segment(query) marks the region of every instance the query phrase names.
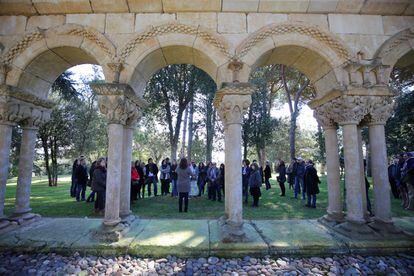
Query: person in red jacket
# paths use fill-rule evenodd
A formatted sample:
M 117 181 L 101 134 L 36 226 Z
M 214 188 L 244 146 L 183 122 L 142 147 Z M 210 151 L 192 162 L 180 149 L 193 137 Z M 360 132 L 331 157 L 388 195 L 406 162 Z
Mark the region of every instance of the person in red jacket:
M 138 191 L 140 176 L 135 166 L 134 162 L 131 162 L 131 201 L 134 201 L 138 199 Z

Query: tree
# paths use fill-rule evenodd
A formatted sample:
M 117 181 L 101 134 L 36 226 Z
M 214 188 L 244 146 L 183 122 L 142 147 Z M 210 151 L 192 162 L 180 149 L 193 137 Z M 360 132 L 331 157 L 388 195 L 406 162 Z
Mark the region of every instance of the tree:
M 313 96 L 314 92 L 313 88 L 309 86 L 309 81 L 304 74 L 292 68 L 288 68 L 284 65 L 281 65 L 281 77 L 286 98 L 289 107 L 290 117 L 289 139 L 290 143 L 290 157 L 291 159 L 295 158 L 296 154 L 296 144 L 295 146 L 296 139 L 297 119 L 299 115 L 300 110 L 304 100 L 308 99 L 307 95 Z M 308 93 L 306 93 L 306 89 Z
M 391 117 L 386 124 L 386 131 L 387 151 L 389 155 L 401 154 L 401 152 L 414 151 L 413 139 L 414 135 L 414 74 L 407 68 L 395 68 L 392 73 L 390 85 L 397 95 L 394 111 Z

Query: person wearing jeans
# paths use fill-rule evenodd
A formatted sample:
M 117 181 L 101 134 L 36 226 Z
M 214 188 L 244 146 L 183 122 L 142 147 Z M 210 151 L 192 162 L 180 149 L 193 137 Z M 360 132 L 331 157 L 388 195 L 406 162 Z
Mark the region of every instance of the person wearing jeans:
M 154 190 L 154 196 L 156 196 L 158 195 L 157 191 L 158 193 L 157 185 L 158 181 L 157 177 L 158 173 L 158 169 L 157 165 L 153 163 L 153 159 L 151 158 L 148 159 L 148 163 L 145 167 L 146 178 L 147 180 L 146 181 L 148 185 L 148 196 L 151 196 L 151 184 L 153 184 Z
M 188 197 L 189 193 L 191 190 L 191 177 L 194 177 L 193 171 L 190 167 L 186 158 L 182 158 L 178 167 L 176 170 L 177 176 L 177 190 L 179 194 L 179 213 L 183 212 L 183 202 L 184 204 L 184 212 L 188 212 Z
M 297 199 L 302 190 L 302 200 L 305 200 L 305 195 L 304 183 L 305 165 L 304 161 L 300 158 L 298 158 L 296 167 L 295 186 L 295 198 Z

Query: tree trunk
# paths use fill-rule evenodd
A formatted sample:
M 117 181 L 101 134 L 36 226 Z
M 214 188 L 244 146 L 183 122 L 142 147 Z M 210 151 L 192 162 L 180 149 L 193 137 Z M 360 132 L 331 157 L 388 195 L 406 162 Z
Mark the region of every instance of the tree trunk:
M 172 143 L 170 143 L 171 147 L 171 159 L 173 160 L 177 160 L 177 143 L 170 142 Z
M 194 131 L 193 127 L 193 123 L 194 105 L 194 97 L 193 97 L 190 103 L 188 117 L 189 115 L 188 121 L 189 119 L 188 126 L 188 132 L 187 151 L 187 157 L 190 162 L 192 159 L 192 143 Z
M 53 186 L 52 178 L 51 173 L 49 159 L 50 159 L 49 154 L 47 137 L 46 137 L 42 135 L 41 137 L 41 141 L 44 152 L 44 158 L 46 171 L 48 178 L 48 182 L 49 186 Z
M 265 148 L 259 148 L 259 154 L 260 152 L 259 158 L 260 166 L 264 168 L 265 167 L 266 159 L 266 153 Z
M 188 108 L 185 109 L 183 124 L 182 139 L 182 146 L 180 156 L 181 158 L 185 157 L 185 153 L 186 139 L 187 126 L 188 114 Z
M 296 150 L 295 143 L 296 139 L 297 117 L 297 112 L 293 112 L 291 115 L 290 125 L 289 134 L 290 152 L 290 158 L 292 159 L 296 157 Z

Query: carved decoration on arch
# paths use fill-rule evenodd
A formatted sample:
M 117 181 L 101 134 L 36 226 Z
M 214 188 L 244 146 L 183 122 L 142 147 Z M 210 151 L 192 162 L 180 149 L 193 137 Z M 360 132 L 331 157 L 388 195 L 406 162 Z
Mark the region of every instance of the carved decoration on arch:
M 382 62 L 384 58 L 391 54 L 392 54 L 393 51 L 404 43 L 409 43 L 409 41 L 414 39 L 414 27 L 412 27 L 399 32 L 393 36 L 383 43 L 381 47 L 379 48 L 374 56 L 374 57 Z M 391 65 L 393 66 L 398 60 L 402 56 L 397 56 L 393 62 L 393 64 L 388 64 L 386 65 Z M 412 50 L 414 47 L 414 45 L 411 45 Z
M 258 44 L 267 38 L 275 35 L 294 34 L 299 34 L 308 36 L 320 42 L 328 47 L 336 53 L 339 57 L 345 61 L 350 61 L 352 58 L 350 51 L 336 38 L 333 35 L 319 29 L 318 27 L 300 24 L 300 23 L 291 22 L 289 23 L 273 24 L 262 28 L 257 31 L 251 35 L 240 45 L 236 51 L 236 58 L 241 59 L 251 50 Z
M 211 45 L 223 54 L 226 58 L 231 59 L 232 55 L 228 49 L 228 45 L 220 38 L 199 26 L 195 27 L 183 24 L 173 23 L 166 24 L 157 26 L 151 26 L 148 30 L 141 33 L 129 42 L 123 47 L 119 53 L 120 62 L 124 62 L 139 44 L 143 43 L 148 40 L 152 38 L 156 37 L 160 35 L 177 33 L 178 34 L 183 34 L 194 35 L 202 39 Z
M 114 45 L 102 34 L 98 31 L 90 27 L 80 25 L 76 24 L 66 24 L 59 26 L 55 27 L 45 30 L 38 28 L 34 31 L 25 35 L 25 36 L 6 52 L 0 57 L 0 62 L 6 65 L 12 64 L 14 60 L 34 43 L 48 37 L 71 36 L 82 37 L 82 38 L 90 41 L 95 44 L 111 59 L 115 58 L 116 53 Z

